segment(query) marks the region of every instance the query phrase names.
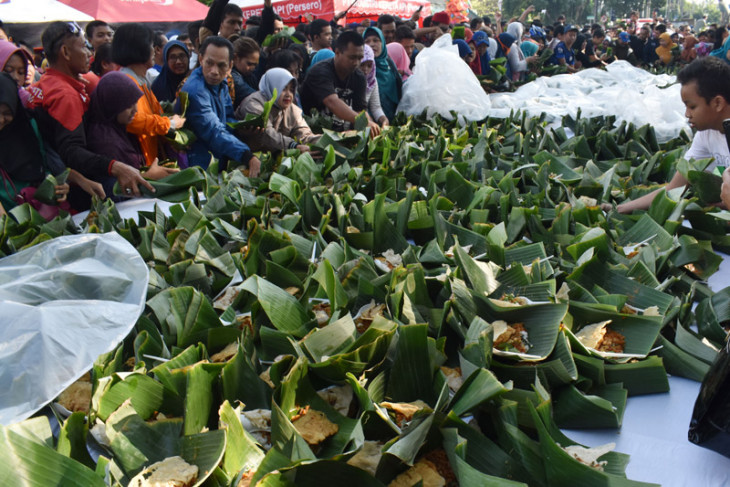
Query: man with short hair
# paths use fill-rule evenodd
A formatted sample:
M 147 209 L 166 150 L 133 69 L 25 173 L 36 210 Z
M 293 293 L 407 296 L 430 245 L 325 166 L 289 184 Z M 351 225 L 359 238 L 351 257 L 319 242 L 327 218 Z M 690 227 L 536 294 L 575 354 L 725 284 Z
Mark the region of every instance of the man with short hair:
M 631 40 L 631 37 L 628 32 L 620 32 L 613 50 L 616 59 L 628 61 L 630 63 L 635 66 L 639 66 L 639 61 L 634 52 L 630 44 Z
M 685 160 L 715 159 L 705 171 L 712 171 L 716 166 L 725 169 L 722 176 L 721 199 L 726 209 L 730 207 L 730 169 L 730 151 L 728 147 L 730 131 L 730 65 L 717 58 L 707 56 L 691 62 L 678 73 L 677 80 L 681 85 L 681 97 L 686 109 L 685 115 L 691 127 L 697 130 L 694 136 L 690 147 L 684 155 Z M 619 213 L 630 213 L 635 210 L 648 209 L 661 188 L 635 200 L 627 201 L 617 206 Z M 667 185 L 663 189 L 667 191 L 684 186 L 688 186 L 689 182 L 677 171 Z M 610 205 L 605 204 L 604 209 L 609 209 Z
M 98 180 L 112 176 L 116 178 L 125 194 L 140 196 L 138 185 L 143 185 L 154 193 L 154 188 L 142 178 L 139 171 L 130 165 L 92 153 L 86 147 L 84 116 L 89 107 L 90 97 L 86 90 L 87 85 L 80 77 L 89 71 L 90 52 L 87 48 L 83 30 L 74 22 L 52 22 L 42 34 L 41 41 L 50 66 L 37 84 L 31 85 L 29 106 L 36 111 L 45 140 L 49 142 L 48 151 L 58 155 L 65 166 L 72 169 L 68 182 L 77 184 L 86 192 L 103 198 L 105 194 L 100 184 L 90 181 L 86 178 Z
M 481 30 L 484 25 L 483 19 L 480 17 L 476 17 L 470 20 L 470 27 L 473 32 L 475 32 L 479 30 Z
M 243 25 L 243 13 L 241 8 L 235 4 L 230 3 L 225 6 L 222 20 L 219 29 L 218 35 L 227 39 L 234 35 L 240 35 Z
M 163 58 L 164 49 L 168 41 L 166 35 L 160 31 L 155 31 L 153 39 L 153 59 L 154 65 L 147 70 L 146 79 L 150 85 L 153 83 L 162 70 L 162 66 L 164 63 L 164 56 Z
M 401 25 L 396 29 L 395 34 L 395 40 L 403 46 L 410 59 L 413 59 L 413 55 L 415 48 L 416 37 L 412 29 L 406 25 Z
M 565 32 L 563 39 L 555 46 L 554 53 L 550 60 L 551 64 L 566 66 L 569 73 L 573 73 L 576 72 L 575 65 L 575 56 L 572 47 L 578 35 L 578 30 L 577 26 L 568 25 L 564 26 Z
M 560 24 L 556 24 L 553 29 L 553 37 L 550 41 L 547 47 L 554 51 L 558 44 L 564 40 L 565 26 Z
M 324 113 L 333 115 L 334 121 L 333 126 L 335 130 L 343 131 L 352 127 L 359 113 L 365 111 L 371 131 L 371 135 L 377 135 L 381 128 L 367 115 L 366 94 L 366 77 L 358 68 L 362 60 L 364 52 L 364 39 L 354 31 L 345 31 L 338 36 L 335 47 L 335 57 L 319 62 L 310 68 L 300 90 L 300 94 L 303 110 L 308 114 L 314 109 Z
M 391 15 L 385 14 L 379 17 L 377 21 L 377 26 L 382 31 L 387 45 L 389 43 L 395 42 L 396 22 L 395 18 Z
M 448 13 L 444 11 L 442 11 L 433 15 L 431 21 L 431 26 L 439 28 L 443 34 L 448 33 L 451 29 L 451 19 Z
M 309 24 L 308 34 L 312 47 L 312 54 L 313 54 L 322 49 L 330 49 L 332 44 L 332 28 L 328 21 L 321 19 L 316 19 Z
M 114 30 L 104 21 L 100 20 L 95 20 L 88 23 L 86 27 L 86 35 L 87 39 L 91 45 L 94 52 L 103 44 L 112 42 Z
M 225 79 L 233 64 L 233 46 L 228 40 L 220 36 L 210 36 L 205 39 L 199 48 L 200 66 L 193 71 L 181 89 L 188 94 L 189 102 L 186 117 L 188 124 L 197 137 L 188 153 L 189 164 L 207 168 L 211 159 L 211 155 L 219 160 L 223 166 L 229 161 L 235 161 L 248 166 L 250 177 L 258 177 L 260 170 L 260 161 L 245 143 L 236 137 L 227 123 L 236 121 L 233 114 L 233 105 Z

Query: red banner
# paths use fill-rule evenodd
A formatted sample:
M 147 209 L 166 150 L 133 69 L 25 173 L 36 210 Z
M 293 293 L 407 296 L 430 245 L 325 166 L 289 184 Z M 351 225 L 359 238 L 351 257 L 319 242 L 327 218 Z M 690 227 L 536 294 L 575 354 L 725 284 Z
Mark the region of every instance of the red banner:
M 331 20 L 336 13 L 344 11 L 352 4 L 352 0 L 295 0 L 291 1 L 282 1 L 273 3 L 274 10 L 286 24 L 295 24 L 302 21 L 307 22 L 306 17 L 327 19 Z M 396 15 L 407 20 L 420 6 L 424 7 L 421 13 L 421 18 L 432 14 L 429 0 L 360 0 L 349 10 L 347 18 L 376 18 L 380 15 L 385 14 Z M 252 16 L 260 16 L 263 9 L 263 4 L 258 5 L 242 6 L 244 21 Z M 244 1 L 232 3 L 242 4 Z
M 278 2 L 273 4 L 274 11 L 287 23 L 297 23 L 304 20 L 305 14 L 310 14 L 315 18 L 322 18 L 330 21 L 334 16 L 335 9 L 334 4 L 334 0 L 292 0 L 294 1 Z M 255 6 L 247 7 L 242 7 L 244 21 L 252 16 L 260 16 L 263 9 L 263 4 Z

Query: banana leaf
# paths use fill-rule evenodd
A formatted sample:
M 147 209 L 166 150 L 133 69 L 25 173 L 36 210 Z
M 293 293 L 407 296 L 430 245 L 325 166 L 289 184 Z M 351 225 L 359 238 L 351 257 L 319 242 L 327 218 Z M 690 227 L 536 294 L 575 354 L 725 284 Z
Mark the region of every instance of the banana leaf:
M 245 119 L 240 121 L 227 123 L 227 126 L 233 130 L 259 128 L 263 129 L 267 126 L 270 112 L 278 97 L 277 90 L 274 89 L 271 99 L 264 103 L 264 107 L 262 113 L 257 115 L 250 113 L 246 115 Z
M 690 170 L 687 174 L 688 180 L 692 186 L 693 193 L 696 195 L 701 203 L 706 206 L 711 204 L 720 202 L 720 196 L 722 181 L 721 177 L 705 171 L 698 171 Z
M 61 173 L 55 176 L 49 174 L 38 186 L 34 194 L 34 198 L 43 203 L 51 205 L 55 205 L 58 203 L 55 191 L 56 186 L 65 184 L 69 174 L 70 174 L 70 169 L 66 169 Z
M 197 137 L 193 131 L 189 129 L 183 128 L 179 128 L 174 131 L 174 135 L 166 135 L 165 138 L 176 150 L 187 150 L 197 139 Z
M 206 180 L 201 168 L 195 167 L 187 168 L 158 180 L 148 180 L 155 190 L 154 194 L 143 186 L 139 186 L 141 192 L 143 196 L 156 198 L 171 202 L 182 202 L 190 200 L 190 188 L 201 191 Z M 117 182 L 114 187 L 114 194 L 118 196 L 126 196 Z
M 273 45 L 276 45 L 279 41 L 284 40 L 297 44 L 301 44 L 300 40 L 293 36 L 295 29 L 291 27 L 284 27 L 279 33 L 275 34 L 268 34 L 262 43 L 262 47 L 269 47 Z
M 545 471 L 549 485 L 599 486 L 608 486 L 635 487 L 655 485 L 629 480 L 622 476 L 600 471 L 578 461 L 569 454 L 552 438 L 543 422 L 534 407 L 530 405 L 531 410 L 538 432 L 541 452 L 549 461 L 545 461 Z M 607 456 L 598 457 L 599 461 Z
M 497 320 L 504 321 L 508 324 L 522 323 L 527 333 L 527 339 L 530 345 L 525 354 L 518 351 L 513 351 L 494 349 L 494 355 L 525 361 L 538 361 L 544 359 L 552 352 L 556 342 L 561 323 L 567 312 L 567 305 L 547 303 L 513 307 L 496 304 L 491 300 L 474 295 L 478 315 L 486 321 L 492 323 Z
M 0 473 L 6 481 L 20 485 L 34 486 L 63 485 L 83 485 L 93 487 L 101 487 L 106 485 L 102 476 L 98 476 L 94 471 L 69 457 L 50 448 L 46 445 L 38 442 L 34 437 L 19 429 L 13 429 L 0 425 Z
M 226 435 L 224 430 L 217 430 L 189 436 L 180 436 L 182 429 L 182 419 L 160 420 L 150 424 L 143 421 L 134 411 L 128 403 L 124 403 L 106 422 L 106 432 L 110 442 L 110 448 L 114 455 L 114 460 L 122 469 L 127 477 L 131 478 L 148 465 L 179 454 L 186 462 L 198 466 L 199 474 L 195 486 L 202 485 L 222 460 L 226 445 Z

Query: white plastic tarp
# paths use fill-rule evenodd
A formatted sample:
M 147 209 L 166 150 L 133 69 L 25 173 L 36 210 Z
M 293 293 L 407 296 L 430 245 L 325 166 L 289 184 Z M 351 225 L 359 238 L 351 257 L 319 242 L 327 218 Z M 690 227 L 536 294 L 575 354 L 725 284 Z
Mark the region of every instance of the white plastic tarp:
M 508 117 L 511 111 L 525 111 L 531 116 L 546 114 L 548 122 L 559 122 L 564 115 L 576 116 L 579 109 L 582 117 L 615 115 L 617 125 L 625 120 L 639 126 L 649 124 L 654 128 L 659 142 L 665 142 L 678 136 L 681 131 L 690 129 L 685 117 L 685 108 L 680 96 L 680 86 L 675 83 L 676 77 L 668 75 L 653 75 L 642 69 L 634 67 L 625 61 L 617 61 L 607 66 L 606 71 L 594 68 L 581 71 L 575 74 L 566 74 L 539 78 L 518 88 L 514 93 L 490 94 L 492 109 L 490 116 L 500 118 Z
M 117 233 L 64 236 L 48 241 L 0 260 L 0 424 L 8 425 L 25 419 L 49 402 L 90 368 L 99 355 L 113 350 L 130 332 L 144 309 L 149 275 L 147 266 L 135 248 Z
M 485 119 L 490 113 L 491 105 L 489 98 L 468 65 L 459 57 L 458 48 L 452 44 L 450 36 L 441 36 L 432 46 L 422 51 L 417 57 L 413 75 L 406 80 L 403 87 L 403 95 L 397 109 L 409 115 L 420 115 L 425 110 L 429 117 L 436 113 L 447 119 L 452 120 L 451 111 L 456 111 L 460 121 L 477 121 Z
M 68 21 L 87 22 L 93 20 L 93 17 L 66 5 L 56 0 L 8 0 L 6 1 L 0 1 L 0 20 L 7 24 L 14 23 L 45 23 L 59 20 Z

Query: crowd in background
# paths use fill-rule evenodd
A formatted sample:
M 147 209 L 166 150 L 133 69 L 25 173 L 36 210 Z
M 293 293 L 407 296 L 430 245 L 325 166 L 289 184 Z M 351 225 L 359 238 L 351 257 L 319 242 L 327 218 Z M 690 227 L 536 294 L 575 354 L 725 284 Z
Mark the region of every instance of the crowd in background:
M 305 118 L 315 112 L 333 117 L 332 128 L 341 131 L 352 129 L 359 114 L 365 112 L 372 137 L 393 122 L 401 96 L 421 52 L 443 35 L 451 36 L 454 47 L 476 76 L 489 76 L 498 60 L 510 82 L 519 82 L 553 64 L 568 73 L 621 60 L 643 67 L 675 67 L 709 55 L 730 63 L 730 43 L 727 29 L 717 25 L 673 26 L 668 21 L 639 25 L 635 12 L 624 25 L 606 28 L 597 24 L 580 28 L 559 17 L 554 25 L 544 25 L 538 17 L 528 21 L 534 10 L 531 6 L 517 19 L 477 17 L 467 24 L 453 24 L 445 11 L 420 20 L 420 9 L 408 20 L 382 14 L 377 20 L 339 26 L 345 11 L 330 21 L 320 19 L 288 29 L 267 0 L 261 15 L 244 20 L 241 8 L 224 0 L 213 0 L 206 19 L 190 23 L 186 32 L 154 32 L 144 24 L 130 23 L 113 27 L 100 19 L 89 23 L 84 30 L 73 22 L 52 22 L 42 34 L 42 52 L 15 40 L 0 27 L 0 164 L 3 183 L 0 187 L 0 213 L 16 205 L 49 173 L 59 174 L 70 168 L 67 182 L 56 187 L 57 196 L 77 212 L 88 208 L 92 197 L 122 198 L 139 196 L 142 185 L 154 191 L 148 180 L 160 179 L 192 165 L 207 168 L 212 159 L 242 167 L 253 177 L 259 174 L 261 162 L 255 152 L 295 149 L 306 153 L 319 138 Z M 236 128 L 235 122 L 263 113 L 268 100 L 275 100 L 264 128 Z M 176 143 L 176 134 L 184 129 L 194 135 L 187 144 Z

